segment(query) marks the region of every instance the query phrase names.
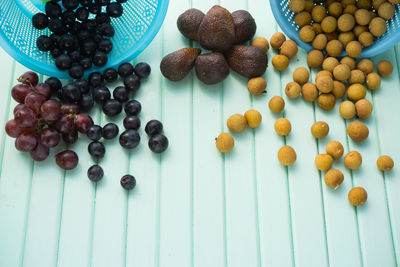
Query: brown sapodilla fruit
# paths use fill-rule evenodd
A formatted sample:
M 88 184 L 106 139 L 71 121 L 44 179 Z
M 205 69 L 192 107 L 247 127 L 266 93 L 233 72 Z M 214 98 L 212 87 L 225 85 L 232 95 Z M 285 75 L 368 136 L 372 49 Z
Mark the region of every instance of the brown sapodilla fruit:
M 233 11 L 232 15 L 235 28 L 235 44 L 238 44 L 246 42 L 252 39 L 254 35 L 256 32 L 257 27 L 254 19 L 248 11 L 242 10 L 238 10 L 234 12 Z
M 195 63 L 195 69 L 198 79 L 204 83 L 209 85 L 218 83 L 224 80 L 228 76 L 230 71 L 229 66 L 222 53 L 217 52 L 212 53 L 204 54 L 198 56 Z
M 201 52 L 201 50 L 197 48 L 184 48 L 169 54 L 163 58 L 160 64 L 160 69 L 162 73 L 168 80 L 175 81 L 179 81 L 185 78 L 190 71 L 193 67 L 196 59 Z
M 249 78 L 256 77 L 260 76 L 265 73 L 268 65 L 268 57 L 264 50 L 260 48 L 253 46 L 236 45 L 224 55 L 225 56 L 230 67 L 236 72 L 243 76 Z
M 180 32 L 186 37 L 192 40 L 198 41 L 198 31 L 201 23 L 205 15 L 202 11 L 201 11 L 197 9 L 193 8 L 186 11 L 179 16 L 177 20 L 177 26 Z
M 224 52 L 230 49 L 233 45 L 235 41 L 235 28 L 232 15 L 228 10 L 220 6 L 216 5 L 209 10 L 203 19 L 200 25 L 198 33 L 198 39 L 201 46 L 206 49 L 220 52 Z

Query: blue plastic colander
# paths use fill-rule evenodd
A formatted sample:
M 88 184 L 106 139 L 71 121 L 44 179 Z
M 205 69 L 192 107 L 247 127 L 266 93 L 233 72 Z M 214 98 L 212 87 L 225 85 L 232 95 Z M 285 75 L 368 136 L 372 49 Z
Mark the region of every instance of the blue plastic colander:
M 289 0 L 270 0 L 271 8 L 275 18 L 283 32 L 291 39 L 295 41 L 301 47 L 307 51 L 314 49 L 310 43 L 306 43 L 301 40 L 298 33 L 301 28 L 295 23 L 294 18 L 296 14 L 289 9 Z M 374 44 L 369 47 L 364 48 L 360 58 L 366 58 L 374 56 L 379 54 L 390 48 L 400 41 L 400 3 L 395 5 L 396 10 L 395 15 L 391 20 L 387 21 L 387 32 L 382 36 L 375 40 Z M 341 56 L 347 55 L 344 50 Z
M 40 73 L 61 78 L 68 78 L 68 72 L 58 70 L 55 65 L 49 53 L 45 53 L 38 50 L 36 46 L 36 39 L 43 34 L 50 35 L 49 29 L 42 30 L 38 30 L 32 27 L 31 19 L 34 14 L 44 11 L 44 4 L 39 0 L 0 0 L 0 44 L 4 50 L 19 62 L 29 68 Z M 151 42 L 159 30 L 165 17 L 168 7 L 168 0 L 129 0 L 123 4 L 124 10 L 123 17 L 112 19 L 112 23 L 115 28 L 115 36 L 111 39 L 115 47 L 110 54 L 107 65 L 101 68 L 93 68 L 93 71 L 102 71 L 109 67 L 116 67 L 119 63 L 131 60 L 143 51 Z

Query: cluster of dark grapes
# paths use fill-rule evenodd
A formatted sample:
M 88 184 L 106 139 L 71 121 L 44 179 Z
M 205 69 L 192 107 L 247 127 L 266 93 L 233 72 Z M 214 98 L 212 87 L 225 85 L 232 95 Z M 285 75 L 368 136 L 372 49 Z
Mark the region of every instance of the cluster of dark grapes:
M 113 44 L 109 39 L 115 35 L 115 30 L 111 23 L 111 18 L 116 18 L 121 16 L 123 12 L 123 8 L 121 4 L 128 0 L 119 0 L 112 2 L 109 0 L 62 0 L 62 4 L 64 11 L 59 3 L 61 0 L 51 0 L 45 4 L 45 13 L 37 13 L 32 18 L 32 23 L 35 28 L 41 30 L 48 28 L 52 33 L 50 36 L 42 35 L 37 39 L 36 43 L 39 50 L 45 52 L 50 51 L 51 56 L 55 59 L 55 63 L 58 69 L 63 70 L 68 70 L 71 77 L 75 79 L 79 79 L 83 76 L 85 71 L 90 69 L 94 65 L 99 67 L 106 66 L 108 59 L 108 54 L 113 50 Z

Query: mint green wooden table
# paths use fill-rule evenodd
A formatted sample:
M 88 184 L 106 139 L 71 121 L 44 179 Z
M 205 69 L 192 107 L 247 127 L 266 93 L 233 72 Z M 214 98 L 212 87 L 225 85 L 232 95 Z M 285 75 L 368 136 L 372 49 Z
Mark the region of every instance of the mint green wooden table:
M 205 11 L 218 2 L 210 0 L 173 0 L 170 6 L 164 26 L 152 44 L 135 61 L 148 61 L 154 69 L 150 79 L 144 83 L 137 97 L 143 104 L 142 123 L 154 118 L 163 120 L 170 143 L 170 149 L 161 156 L 152 154 L 147 147 L 147 138 L 142 130 L 142 144 L 130 153 L 123 151 L 116 141 L 107 143 L 107 152 L 102 164 L 106 173 L 104 180 L 94 186 L 86 177 L 86 170 L 93 162 L 87 152 L 88 138 L 83 138 L 72 147 L 80 156 L 79 168 L 64 173 L 55 165 L 52 157 L 41 163 L 34 163 L 25 154 L 15 151 L 13 140 L 5 136 L 3 126 L 11 116 L 15 102 L 10 97 L 10 88 L 26 69 L 0 50 L 0 78 L 3 93 L 0 102 L 0 267 L 25 266 L 29 267 L 72 266 L 108 267 L 113 266 L 214 267 L 299 266 L 303 267 L 346 266 L 398 266 L 400 258 L 400 101 L 399 46 L 373 59 L 374 63 L 384 59 L 390 60 L 396 68 L 391 76 L 383 79 L 381 88 L 367 97 L 375 106 L 373 117 L 365 121 L 370 130 L 370 137 L 361 145 L 346 139 L 346 124 L 339 116 L 337 103 L 335 111 L 325 112 L 301 100 L 287 100 L 283 92 L 286 83 L 290 81 L 292 71 L 299 66 L 306 66 L 306 53 L 300 50 L 288 69 L 280 74 L 270 67 L 265 75 L 268 82 L 268 94 L 260 97 L 250 97 L 246 88 L 246 80 L 233 73 L 223 84 L 205 87 L 191 75 L 180 83 L 172 83 L 162 79 L 158 66 L 163 55 L 192 44 L 181 36 L 176 27 L 176 16 L 192 6 Z M 345 145 L 345 151 L 358 150 L 363 154 L 363 165 L 358 171 L 350 172 L 344 168 L 342 160 L 334 164 L 345 173 L 345 181 L 335 193 L 324 185 L 322 178 L 324 174 L 317 171 L 313 164 L 316 154 L 324 152 L 325 143 L 337 139 Z M 242 113 L 250 108 L 258 109 L 263 115 L 263 125 L 254 131 L 248 129 L 235 135 L 236 143 L 234 151 L 224 156 L 215 150 L 214 139 L 221 131 L 226 131 L 225 121 L 232 113 Z M 257 35 L 269 37 L 278 29 L 269 8 L 269 3 L 263 0 L 221 0 L 220 4 L 232 10 L 247 9 L 255 16 L 258 26 Z M 292 122 L 293 130 L 286 140 L 276 135 L 273 129 L 274 120 L 279 117 L 268 111 L 267 106 L 270 97 L 282 94 L 286 101 L 285 116 Z M 296 164 L 288 169 L 279 165 L 276 156 L 277 150 L 286 143 L 293 146 L 299 155 Z M 367 204 L 356 209 L 349 205 L 346 195 L 352 186 L 363 186 L 369 193 Z M 318 142 L 310 136 L 310 126 L 319 119 L 329 123 L 331 130 L 328 137 Z M 396 164 L 392 172 L 383 174 L 377 170 L 375 162 L 380 153 L 391 154 Z M 128 172 L 136 176 L 138 184 L 134 191 L 126 193 L 119 184 L 119 178 Z M 92 115 L 97 123 L 105 123 L 110 120 L 96 110 Z M 122 116 L 116 120 L 121 127 Z M 269 51 L 270 59 L 275 52 Z

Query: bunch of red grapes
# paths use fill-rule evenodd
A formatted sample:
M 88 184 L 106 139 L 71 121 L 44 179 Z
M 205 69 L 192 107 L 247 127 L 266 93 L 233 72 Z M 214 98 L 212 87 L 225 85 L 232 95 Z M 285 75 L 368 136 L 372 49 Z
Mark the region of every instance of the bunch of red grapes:
M 46 83 L 39 83 L 39 76 L 34 72 L 28 71 L 18 79 L 19 83 L 12 88 L 12 97 L 19 103 L 14 109 L 14 118 L 8 121 L 5 127 L 6 133 L 11 137 L 15 138 L 15 146 L 18 151 L 29 152 L 31 157 L 36 161 L 43 161 L 49 156 L 50 148 L 56 147 L 60 142 L 61 138 L 67 144 L 74 144 L 78 139 L 78 132 L 82 133 L 86 133 L 89 127 L 94 124 L 92 119 L 89 115 L 80 113 L 79 105 L 73 104 L 63 104 L 59 101 L 55 99 L 51 99 L 52 93 L 51 87 Z M 65 150 L 55 155 L 56 163 L 63 169 L 70 170 L 76 167 L 79 160 L 77 154 L 71 150 Z

